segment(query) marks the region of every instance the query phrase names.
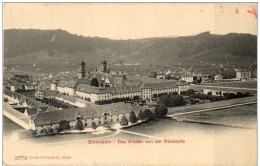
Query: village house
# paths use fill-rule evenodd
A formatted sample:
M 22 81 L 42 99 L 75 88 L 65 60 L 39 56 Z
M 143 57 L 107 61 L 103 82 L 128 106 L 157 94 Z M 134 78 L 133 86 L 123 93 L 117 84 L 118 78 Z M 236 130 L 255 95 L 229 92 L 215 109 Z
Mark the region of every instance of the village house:
M 74 96 L 75 94 L 76 89 L 78 85 L 78 82 L 76 81 L 68 81 L 62 80 L 60 81 L 59 82 L 57 88 L 57 90 L 58 92 L 68 96 Z
M 237 68 L 236 70 L 235 68 L 236 74 L 236 79 L 241 80 L 246 80 L 250 79 L 250 71 L 248 69 L 244 68 Z
M 34 94 L 36 99 L 38 99 L 42 100 L 44 98 L 49 98 L 54 99 L 57 94 L 57 91 L 45 90 L 39 90 L 34 93 L 36 94 Z
M 224 93 L 235 93 L 237 92 L 229 91 L 220 90 L 212 89 L 203 89 L 203 93 L 208 95 L 208 94 L 216 96 L 223 96 Z
M 194 79 L 193 75 L 189 74 L 184 74 L 186 75 L 181 76 L 181 80 L 186 81 L 187 83 L 191 83 L 195 80 Z

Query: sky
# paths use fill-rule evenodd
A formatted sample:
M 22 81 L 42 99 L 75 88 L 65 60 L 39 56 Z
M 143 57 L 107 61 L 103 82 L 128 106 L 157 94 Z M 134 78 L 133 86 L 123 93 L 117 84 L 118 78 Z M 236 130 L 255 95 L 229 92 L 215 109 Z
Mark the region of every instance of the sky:
M 113 39 L 131 39 L 155 37 L 162 37 L 185 36 L 194 35 L 202 32 L 209 31 L 213 34 L 242 33 L 257 34 L 257 3 L 4 3 L 4 29 L 62 29 L 74 34 L 93 37 L 95 36 Z

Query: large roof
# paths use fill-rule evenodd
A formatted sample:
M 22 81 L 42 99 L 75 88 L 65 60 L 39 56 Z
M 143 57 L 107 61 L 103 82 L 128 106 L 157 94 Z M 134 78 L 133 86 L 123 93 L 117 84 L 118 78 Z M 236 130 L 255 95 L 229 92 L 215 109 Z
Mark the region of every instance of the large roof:
M 175 82 L 164 82 L 148 83 L 143 83 L 140 88 L 143 89 L 155 89 L 170 88 L 176 88 L 177 86 L 176 80 Z
M 37 108 L 27 108 L 27 111 L 28 115 L 34 115 L 41 111 L 43 111 L 44 112 L 48 110 L 48 107 L 41 107 Z
M 140 86 L 123 86 L 121 87 L 110 87 L 106 88 L 113 94 L 126 93 L 132 92 L 136 92 L 141 91 L 140 88 Z
M 34 122 L 36 126 L 40 125 L 58 123 L 63 120 L 70 121 L 76 120 L 74 118 L 77 114 L 81 115 L 83 119 L 89 119 L 94 118 L 103 117 L 105 112 L 108 116 L 114 115 L 125 114 L 129 113 L 133 111 L 137 114 L 140 110 L 144 110 L 144 107 L 138 106 L 130 106 L 123 103 L 112 103 L 114 104 L 100 105 L 102 106 L 96 105 L 90 106 L 82 108 L 76 108 L 60 110 L 56 111 L 46 112 L 42 112 L 38 113 L 36 117 L 34 118 Z
M 76 88 L 78 83 L 79 82 L 71 80 L 69 81 L 65 80 L 61 80 L 58 85 L 58 86 L 63 87 Z

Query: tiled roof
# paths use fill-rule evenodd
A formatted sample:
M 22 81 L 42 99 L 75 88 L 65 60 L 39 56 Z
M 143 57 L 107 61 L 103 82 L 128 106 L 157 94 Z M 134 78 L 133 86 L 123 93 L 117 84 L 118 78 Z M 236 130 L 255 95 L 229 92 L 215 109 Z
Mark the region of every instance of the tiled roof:
M 136 115 L 140 110 L 144 110 L 144 107 L 138 106 L 130 106 L 123 103 L 115 103 L 113 104 L 104 105 L 98 106 L 90 106 L 82 108 L 77 108 L 60 110 L 56 111 L 48 112 L 42 112 L 38 113 L 34 120 L 34 122 L 36 126 L 40 125 L 58 123 L 63 120 L 69 121 L 73 121 L 76 114 L 77 114 L 81 115 L 83 119 L 88 119 L 102 117 L 104 116 L 104 113 L 106 113 L 110 116 L 113 115 L 126 114 L 131 112 L 132 111 L 136 112 Z
M 96 87 L 84 84 L 79 84 L 77 87 L 76 91 L 84 92 L 89 93 L 98 93 L 99 89 L 100 88 Z
M 37 113 L 42 111 L 43 112 L 47 111 L 48 109 L 48 107 L 40 107 L 36 108 L 27 108 L 27 111 L 28 115 L 33 115 L 37 114 Z
M 69 81 L 65 80 L 61 80 L 58 85 L 58 86 L 63 87 L 76 88 L 78 83 L 77 81 L 71 81 L 73 80 Z
M 32 115 L 34 115 L 38 113 L 38 112 L 37 108 L 27 108 L 27 112 L 29 116 Z
M 57 91 L 49 90 L 38 90 L 41 92 L 48 95 L 56 95 L 57 93 Z
M 132 92 L 136 92 L 141 91 L 140 88 L 140 86 L 123 86 L 121 87 L 110 87 L 106 88 L 113 94 L 126 93 Z
M 42 103 L 38 101 L 32 99 L 28 99 L 27 101 L 26 99 L 26 104 L 32 107 L 49 107 L 49 105 Z
M 27 97 L 35 97 L 35 91 L 31 91 L 33 92 L 21 92 L 21 94 Z
M 143 83 L 140 88 L 143 89 L 156 89 L 171 88 L 176 88 L 177 86 L 175 81 L 173 82 L 168 82 L 154 83 Z
M 193 77 L 193 75 L 191 74 L 185 74 L 180 77 Z

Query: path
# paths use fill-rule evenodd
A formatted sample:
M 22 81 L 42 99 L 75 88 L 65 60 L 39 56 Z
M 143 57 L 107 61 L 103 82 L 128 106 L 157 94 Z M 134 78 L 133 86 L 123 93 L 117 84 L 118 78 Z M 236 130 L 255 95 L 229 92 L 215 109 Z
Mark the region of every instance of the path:
M 236 104 L 225 106 L 223 106 L 211 108 L 199 110 L 186 112 L 180 113 L 176 113 L 171 115 L 167 115 L 167 117 L 171 117 L 181 115 L 191 114 L 193 113 L 204 112 L 216 110 L 229 108 L 236 107 L 240 106 L 254 104 L 258 102 L 256 101 L 252 101 L 254 102 L 249 102 L 240 104 Z

